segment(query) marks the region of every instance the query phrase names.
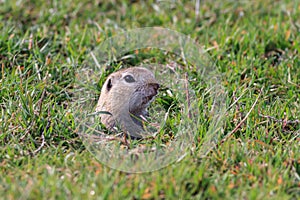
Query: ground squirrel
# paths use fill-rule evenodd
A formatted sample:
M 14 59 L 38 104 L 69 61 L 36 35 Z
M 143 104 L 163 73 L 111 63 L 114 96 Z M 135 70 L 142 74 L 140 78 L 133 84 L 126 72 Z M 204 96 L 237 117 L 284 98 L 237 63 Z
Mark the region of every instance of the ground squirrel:
M 147 107 L 154 99 L 158 92 L 159 84 L 150 70 L 142 67 L 133 67 L 131 68 L 123 69 L 113 73 L 108 76 L 101 90 L 101 94 L 96 107 L 96 112 L 103 111 L 109 112 L 100 115 L 102 123 L 110 130 L 114 130 L 114 127 L 120 127 L 125 133 L 130 135 L 133 138 L 143 138 L 143 121 L 148 115 Z

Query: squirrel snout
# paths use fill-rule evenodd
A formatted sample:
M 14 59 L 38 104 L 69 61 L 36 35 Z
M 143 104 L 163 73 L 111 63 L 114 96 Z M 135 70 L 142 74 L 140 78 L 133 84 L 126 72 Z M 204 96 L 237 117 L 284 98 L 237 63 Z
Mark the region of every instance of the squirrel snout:
M 148 95 L 146 96 L 152 97 L 156 95 L 157 95 L 158 91 L 158 90 L 160 86 L 158 83 L 152 83 L 148 85 Z

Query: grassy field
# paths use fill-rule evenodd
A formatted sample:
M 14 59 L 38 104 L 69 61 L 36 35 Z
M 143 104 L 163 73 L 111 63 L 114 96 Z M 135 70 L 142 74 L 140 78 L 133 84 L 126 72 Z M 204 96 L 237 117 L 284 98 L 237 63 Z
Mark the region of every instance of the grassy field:
M 296 0 L 273 1 L 269 0 L 243 1 L 201 1 L 198 13 L 195 1 L 181 1 L 177 0 L 163 1 L 104 1 L 66 0 L 49 2 L 29 0 L 2 0 L 0 5 L 0 113 L 0 199 L 170 199 L 300 199 L 300 193 L 300 38 L 300 3 Z M 166 27 L 188 35 L 207 51 L 222 75 L 222 84 L 228 94 L 226 104 L 228 108 L 224 123 L 224 139 L 213 152 L 203 158 L 197 150 L 192 152 L 181 161 L 157 171 L 140 174 L 130 174 L 111 169 L 99 163 L 85 147 L 77 133 L 71 107 L 76 71 L 90 55 L 89 52 L 94 49 L 107 38 L 120 32 L 136 28 L 153 26 Z M 161 53 L 153 51 L 150 56 L 156 58 L 158 63 L 163 64 L 172 57 L 168 54 L 164 60 Z M 131 66 L 132 62 L 126 62 L 123 66 Z M 100 92 L 100 84 L 94 86 Z M 111 70 L 117 70 L 117 64 Z

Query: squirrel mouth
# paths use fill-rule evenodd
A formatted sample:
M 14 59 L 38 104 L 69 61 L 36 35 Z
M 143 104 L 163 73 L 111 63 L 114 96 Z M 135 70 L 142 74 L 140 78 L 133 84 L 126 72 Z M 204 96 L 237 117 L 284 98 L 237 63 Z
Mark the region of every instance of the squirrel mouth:
M 152 96 L 147 96 L 143 97 L 142 102 L 143 105 L 147 105 L 151 103 L 154 99 L 155 95 L 150 95 Z

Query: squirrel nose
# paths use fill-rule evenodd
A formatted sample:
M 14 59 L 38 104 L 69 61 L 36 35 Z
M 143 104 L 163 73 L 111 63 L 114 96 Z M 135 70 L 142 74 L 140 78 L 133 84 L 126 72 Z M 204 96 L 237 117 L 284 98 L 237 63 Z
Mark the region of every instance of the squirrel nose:
M 153 83 L 149 85 L 152 85 L 150 86 L 154 88 L 153 89 L 157 91 L 159 89 L 160 85 L 157 83 Z
M 156 91 L 159 89 L 160 85 L 157 83 L 153 83 L 149 84 L 149 91 L 148 95 L 152 97 L 156 95 L 157 95 L 158 92 Z

